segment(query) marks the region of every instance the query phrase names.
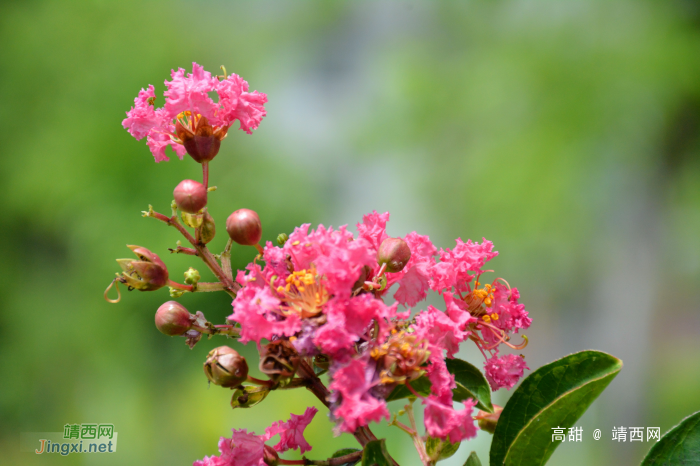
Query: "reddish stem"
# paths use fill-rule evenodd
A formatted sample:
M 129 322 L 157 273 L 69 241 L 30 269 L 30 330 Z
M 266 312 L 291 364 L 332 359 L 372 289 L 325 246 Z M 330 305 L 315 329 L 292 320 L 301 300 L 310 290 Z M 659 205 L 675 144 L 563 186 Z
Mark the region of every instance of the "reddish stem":
M 162 221 L 167 224 L 176 228 L 195 248 L 199 256 L 223 284 L 225 290 L 234 297 L 240 288 L 240 286 L 227 276 L 221 268 L 212 254 L 205 245 L 195 240 L 192 236 L 177 220 L 177 216 L 169 217 L 157 212 L 151 211 L 148 215 Z
M 180 290 L 192 292 L 193 287 L 190 285 L 182 284 L 175 282 L 171 280 L 168 280 L 168 286 Z
M 171 253 L 181 254 L 185 254 L 194 256 L 198 256 L 198 252 L 194 249 L 180 246 L 178 246 L 174 249 L 170 248 Z
M 209 164 L 208 162 L 204 162 L 202 163 L 203 175 L 203 182 L 205 189 L 208 189 L 209 175 Z

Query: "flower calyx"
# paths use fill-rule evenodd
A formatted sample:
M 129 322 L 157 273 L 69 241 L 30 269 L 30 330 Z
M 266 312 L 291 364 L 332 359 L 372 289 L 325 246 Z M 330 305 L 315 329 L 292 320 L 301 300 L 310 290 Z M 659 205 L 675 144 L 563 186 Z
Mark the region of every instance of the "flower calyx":
M 142 291 L 153 291 L 161 288 L 167 284 L 169 276 L 167 268 L 160 258 L 156 254 L 145 248 L 133 245 L 127 245 L 128 248 L 132 250 L 138 259 L 116 259 L 123 271 L 116 279 L 132 288 Z

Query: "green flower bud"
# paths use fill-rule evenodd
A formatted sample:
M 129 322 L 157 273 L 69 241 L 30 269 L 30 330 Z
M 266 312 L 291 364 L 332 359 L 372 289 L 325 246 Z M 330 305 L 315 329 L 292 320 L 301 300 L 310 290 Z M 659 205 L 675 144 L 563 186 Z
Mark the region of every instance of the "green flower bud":
M 411 258 L 411 253 L 410 249 L 405 241 L 399 238 L 386 238 L 381 244 L 378 251 L 377 256 L 378 263 L 381 265 L 386 264 L 386 271 L 392 273 L 400 272 L 404 268 Z
M 247 379 L 248 371 L 248 367 L 245 358 L 241 357 L 237 351 L 227 346 L 222 346 L 213 350 L 209 353 L 204 365 L 204 372 L 210 382 L 223 387 L 234 387 L 238 386 Z
M 284 246 L 284 244 L 288 241 L 289 237 L 288 234 L 284 233 L 280 233 L 277 237 L 276 240 L 279 246 Z
M 191 285 L 196 285 L 200 279 L 201 278 L 199 272 L 195 269 L 191 267 L 184 273 L 185 281 L 185 283 Z
M 185 307 L 175 301 L 168 301 L 159 307 L 155 316 L 155 324 L 159 331 L 168 336 L 178 336 L 183 334 L 189 330 L 195 317 L 190 314 Z

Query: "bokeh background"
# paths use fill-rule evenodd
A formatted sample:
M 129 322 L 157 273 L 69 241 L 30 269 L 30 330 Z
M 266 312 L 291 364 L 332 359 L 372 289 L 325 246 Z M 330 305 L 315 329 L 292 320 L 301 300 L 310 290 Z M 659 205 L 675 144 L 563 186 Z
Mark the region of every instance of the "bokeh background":
M 131 256 L 126 244 L 144 245 L 164 257 L 175 279 L 192 264 L 210 278 L 193 258 L 167 255 L 178 239 L 177 232 L 139 214 L 149 205 L 167 212 L 173 187 L 183 178 L 199 178 L 199 167 L 188 159 L 155 164 L 144 142 L 136 142 L 120 125 L 140 88 L 152 83 L 160 93 L 171 69 L 198 62 L 214 73 L 222 63 L 269 97 L 268 115 L 252 137 L 233 130 L 212 166 L 212 183 L 219 186 L 208 204 L 221 229 L 211 248 L 224 248 L 223 220 L 235 209 L 246 207 L 259 211 L 268 241 L 300 224 L 355 225 L 370 210 L 391 211 L 390 235 L 419 231 L 440 247 L 452 247 L 456 237 L 493 240 L 500 255 L 492 266 L 519 289 L 533 320 L 525 353 L 531 369 L 572 352 L 592 348 L 612 353 L 625 361 L 622 372 L 577 424 L 584 427 L 584 442 L 559 446 L 550 465 L 638 464 L 650 444 L 611 441 L 613 426 L 659 426 L 663 433 L 700 406 L 700 7 L 690 1 L 544 2 L 413 2 L 51 1 L 31 0 L 0 5 L 0 160 L 2 289 L 0 297 L 0 451 L 3 464 L 44 465 L 186 464 L 216 452 L 217 439 L 234 428 L 262 429 L 316 402 L 305 390 L 275 393 L 253 410 L 230 410 L 230 391 L 207 385 L 201 366 L 207 352 L 222 340 L 204 340 L 191 352 L 180 338 L 163 337 L 153 325 L 153 313 L 168 297 L 167 291 L 126 294 L 117 306 L 104 302 L 102 292 L 118 269 L 115 258 Z M 62 431 L 64 423 L 111 422 L 119 434 L 118 452 L 112 455 L 36 455 L 19 451 L 20 432 Z M 317 460 L 356 443 L 351 436 L 333 437 L 323 409 L 307 430 Z M 221 323 L 232 310 L 226 295 L 196 294 L 179 299 L 191 311 L 202 310 L 210 320 Z M 419 464 L 411 443 L 401 431 L 383 426 L 374 429 L 402 465 Z M 461 465 L 473 449 L 487 465 L 491 435 L 482 432 L 444 465 Z M 234 265 L 243 268 L 255 252 L 234 248 Z M 256 366 L 256 349 L 235 344 Z M 482 364 L 471 348 L 461 356 Z M 594 427 L 604 431 L 600 442 L 591 438 Z M 510 394 L 504 390 L 494 398 L 503 405 Z

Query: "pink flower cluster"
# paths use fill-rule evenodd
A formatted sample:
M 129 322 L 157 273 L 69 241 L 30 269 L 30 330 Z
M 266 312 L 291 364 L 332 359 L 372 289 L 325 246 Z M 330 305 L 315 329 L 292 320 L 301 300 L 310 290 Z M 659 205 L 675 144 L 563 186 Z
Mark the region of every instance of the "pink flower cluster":
M 282 452 L 292 449 L 299 449 L 303 453 L 312 449 L 303 436 L 303 431 L 313 418 L 317 411 L 315 407 L 308 407 L 303 415 L 291 414 L 291 418 L 287 421 L 277 421 L 265 430 L 264 434 L 260 436 L 246 430 L 234 430 L 231 438 L 221 437 L 218 445 L 220 456 L 203 457 L 204 459 L 195 461 L 192 466 L 263 466 L 266 446 L 264 442 L 280 433 L 280 441 L 272 448 L 277 452 Z
M 138 141 L 147 136 L 147 143 L 157 163 L 169 159 L 165 154 L 166 147 L 170 146 L 181 159 L 185 156 L 186 150 L 176 131 L 177 121 L 184 121 L 183 117 L 199 118 L 204 117 L 213 128 L 213 134 L 221 140 L 235 120 L 239 121 L 241 129 L 251 134 L 266 114 L 264 105 L 267 101 L 266 93 L 248 92 L 248 83 L 236 74 L 221 77 L 213 76 L 194 62 L 192 73 L 185 74 L 185 70 L 181 68 L 171 73 L 172 81 L 164 81 L 167 89 L 164 93 L 165 105 L 161 108 L 154 108 L 155 93 L 153 85 L 141 90 L 135 100 L 135 104 L 127 113 L 127 118 L 121 123 Z M 217 103 L 208 94 L 215 91 L 219 97 Z
M 523 358 L 515 355 L 497 356 L 501 344 L 520 350 L 509 342 L 511 334 L 528 327 L 531 321 L 519 299 L 518 291 L 500 278 L 482 286 L 479 281 L 487 261 L 496 256 L 492 243 L 484 239 L 482 243 L 458 240 L 455 248 L 437 250 L 428 237 L 413 232 L 402 238 L 411 250 L 410 259 L 400 271 L 391 274 L 377 259 L 377 252 L 382 242 L 387 239 L 386 225 L 390 215 L 374 212 L 364 217 L 356 237 L 344 227 L 337 229 L 320 226 L 313 231 L 308 224 L 295 229 L 281 248 L 267 242 L 263 252 L 264 267 L 254 261 L 236 277 L 242 287 L 233 302 L 233 313 L 228 319 L 240 326 L 241 342 L 288 339 L 302 357 L 324 356 L 330 360 L 331 411 L 340 431 L 351 432 L 371 422 L 390 418 L 385 399 L 393 389 L 425 375 L 432 383 L 430 395 L 421 397 L 425 406 L 425 426 L 429 435 L 454 442 L 476 435 L 472 414 L 474 401 L 466 400 L 462 409 L 453 408 L 452 389 L 456 387 L 454 376 L 448 372 L 444 358 L 452 358 L 466 339 L 474 340 L 486 359 L 486 375 L 493 389 L 513 386 L 527 368 Z M 426 298 L 430 290 L 441 293 L 445 304 L 445 310 L 430 306 L 411 317 L 411 308 Z M 392 291 L 395 302 L 387 305 L 383 300 Z

